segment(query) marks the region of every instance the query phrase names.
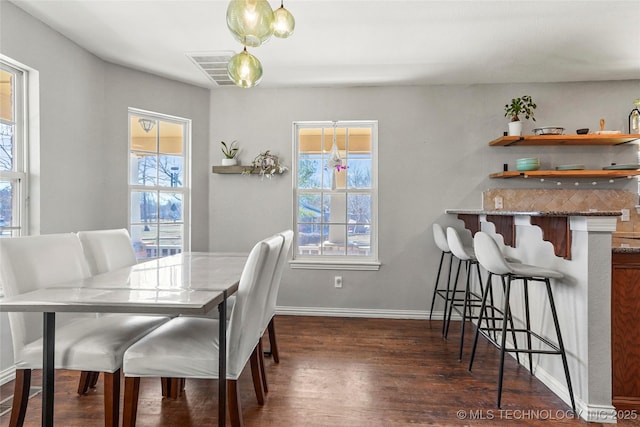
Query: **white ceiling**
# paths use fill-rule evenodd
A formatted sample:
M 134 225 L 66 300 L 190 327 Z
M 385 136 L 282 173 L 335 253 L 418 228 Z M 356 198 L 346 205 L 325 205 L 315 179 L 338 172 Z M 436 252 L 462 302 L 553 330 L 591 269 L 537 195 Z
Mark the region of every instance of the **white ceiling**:
M 519 0 L 499 1 L 409 0 L 285 0 L 285 6 L 296 17 L 296 31 L 290 39 L 272 39 L 263 46 L 249 50 L 263 63 L 264 76 L 260 87 L 319 86 L 358 86 L 532 82 L 639 79 L 640 75 L 640 0 L 603 1 Z M 217 87 L 185 54 L 242 50 L 227 30 L 225 17 L 228 0 L 10 0 L 16 5 L 104 60 L 205 87 Z M 273 8 L 279 7 L 278 0 L 269 0 Z

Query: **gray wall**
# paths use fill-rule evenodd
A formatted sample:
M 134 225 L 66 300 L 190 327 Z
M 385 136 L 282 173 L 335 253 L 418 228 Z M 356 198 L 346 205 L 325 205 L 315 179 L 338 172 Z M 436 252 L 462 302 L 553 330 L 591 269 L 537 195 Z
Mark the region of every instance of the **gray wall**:
M 640 91 L 640 80 L 615 82 L 403 87 L 329 89 L 294 89 L 213 90 L 211 97 L 211 163 L 220 164 L 219 141 L 237 139 L 242 148 L 241 163 L 249 163 L 259 151 L 270 149 L 279 154 L 287 165 L 292 165 L 292 122 L 299 120 L 340 120 L 379 119 L 379 254 L 382 266 L 379 272 L 292 270 L 285 271 L 278 300 L 278 306 L 301 312 L 421 316 L 428 309 L 439 256 L 432 239 L 431 224 L 435 222 L 463 225 L 443 212 L 447 208 L 481 208 L 481 194 L 484 189 L 496 187 L 533 187 L 556 188 L 556 183 L 519 180 L 490 180 L 488 174 L 502 170 L 504 162 L 515 170 L 515 159 L 523 157 L 538 157 L 548 165 L 583 163 L 597 169 L 610 163 L 636 163 L 637 146 L 613 147 L 490 147 L 486 144 L 508 129 L 503 107 L 512 97 L 530 94 L 537 103 L 536 122 L 524 122 L 525 134 L 537 126 L 561 125 L 570 133 L 585 126 L 597 131 L 600 117 L 605 118 L 608 129 L 626 130 L 628 113 Z M 267 181 L 251 176 L 212 174 L 210 188 L 211 250 L 247 251 L 255 241 L 281 229 L 292 227 L 292 186 L 291 173 Z M 610 184 L 601 180 L 597 188 L 625 188 L 635 191 L 635 183 L 625 180 Z M 343 289 L 333 288 L 333 275 L 344 276 Z M 573 187 L 573 181 L 565 181 L 565 186 Z
M 213 92 L 103 62 L 6 1 L 0 1 L 0 52 L 40 71 L 41 131 L 42 233 L 126 226 L 126 107 L 135 107 L 193 119 L 193 250 L 248 251 L 255 241 L 292 225 L 291 174 L 263 181 L 253 176 L 211 174 L 210 165 L 220 163 L 219 141 L 238 139 L 242 147 L 241 161 L 247 164 L 260 150 L 272 149 L 290 166 L 292 150 L 291 122 L 298 120 L 332 120 L 379 119 L 379 229 L 381 270 L 377 272 L 342 272 L 305 270 L 285 271 L 278 305 L 328 314 L 339 313 L 419 316 L 428 307 L 438 255 L 430 232 L 432 222 L 457 223 L 442 213 L 448 207 L 479 207 L 483 189 L 499 186 L 535 186 L 552 184 L 489 180 L 486 176 L 508 162 L 513 170 L 516 158 L 537 156 L 556 163 L 635 163 L 635 147 L 489 148 L 486 143 L 507 129 L 502 107 L 512 97 L 530 93 L 538 104 L 537 123 L 524 123 L 527 134 L 535 125 L 563 125 L 569 132 L 582 127 L 596 128 L 601 117 L 607 119 L 607 129 L 626 129 L 626 117 L 640 91 L 640 81 L 577 83 L 324 89 L 217 89 Z M 344 288 L 333 289 L 333 275 L 344 276 Z M 0 369 L 7 367 L 3 338 Z M 629 187 L 629 183 L 616 182 L 613 188 Z M 5 333 L 8 325 L 4 317 L 0 326 Z
M 128 129 L 127 107 L 134 107 L 192 119 L 193 192 L 192 221 L 192 250 L 207 250 L 209 235 L 208 191 L 209 179 L 208 172 L 209 90 L 177 82 L 104 62 L 7 1 L 0 1 L 0 53 L 40 71 L 40 168 L 39 175 L 41 186 L 40 211 L 40 230 L 42 234 L 104 228 L 127 227 Z M 1 341 L 0 350 L 0 372 L 12 364 L 12 358 L 7 317 L 0 318 Z

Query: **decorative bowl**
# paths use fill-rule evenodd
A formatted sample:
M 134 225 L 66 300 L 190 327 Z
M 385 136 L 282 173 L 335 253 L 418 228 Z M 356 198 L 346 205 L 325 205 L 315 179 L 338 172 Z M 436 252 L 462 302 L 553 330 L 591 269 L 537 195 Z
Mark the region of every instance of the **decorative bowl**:
M 528 165 L 517 165 L 516 168 L 517 171 L 534 171 L 540 169 L 540 165 L 538 164 L 532 164 Z
M 567 165 L 560 165 L 556 166 L 556 170 L 562 171 L 579 170 L 584 170 L 585 166 L 582 164 L 569 164 Z
M 537 128 L 533 129 L 535 135 L 562 135 L 564 131 L 564 127 L 551 126 L 547 126 L 549 127 L 545 127 Z
M 521 158 L 523 159 L 518 159 L 516 162 L 516 170 L 521 171 L 529 171 L 538 170 L 540 167 L 540 160 L 537 158 Z
M 576 133 L 579 134 L 588 134 L 589 130 L 589 128 L 580 128 L 582 129 L 577 129 Z

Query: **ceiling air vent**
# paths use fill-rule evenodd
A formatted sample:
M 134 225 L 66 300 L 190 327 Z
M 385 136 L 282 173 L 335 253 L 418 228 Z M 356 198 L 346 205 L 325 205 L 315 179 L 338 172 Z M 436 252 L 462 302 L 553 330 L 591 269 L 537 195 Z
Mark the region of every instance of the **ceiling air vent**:
M 187 55 L 194 63 L 201 70 L 214 82 L 219 86 L 233 86 L 234 82 L 229 79 L 227 68 L 228 63 L 235 52 L 231 51 L 218 51 L 220 52 L 196 53 L 187 53 Z

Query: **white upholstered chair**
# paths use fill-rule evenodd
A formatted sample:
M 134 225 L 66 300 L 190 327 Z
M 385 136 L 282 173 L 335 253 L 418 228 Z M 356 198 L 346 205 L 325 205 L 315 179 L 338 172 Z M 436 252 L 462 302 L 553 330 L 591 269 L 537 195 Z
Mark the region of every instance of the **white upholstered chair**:
M 135 265 L 137 261 L 129 233 L 126 229 L 109 229 L 105 230 L 101 230 L 81 231 L 77 233 L 80 240 L 92 275 L 100 274 L 124 267 Z
M 55 369 L 103 372 L 105 376 L 105 426 L 118 426 L 120 382 L 123 354 L 132 343 L 165 321 L 167 317 L 153 316 L 98 316 L 72 313 L 56 315 L 55 350 Z M 77 234 L 69 233 L 0 239 L 0 281 L 6 296 L 12 296 L 39 289 L 86 278 L 91 275 Z M 23 425 L 26 410 L 32 369 L 42 369 L 42 313 L 8 313 L 13 343 L 16 372 L 15 391 L 10 423 L 11 427 Z
M 124 357 L 125 391 L 123 426 L 135 426 L 140 377 L 207 378 L 218 379 L 218 319 L 207 317 L 189 317 L 185 316 L 172 319 L 130 347 Z M 273 275 L 283 243 L 283 237 L 278 235 L 264 240 L 255 245 L 250 253 L 241 276 L 227 331 L 227 379 L 229 412 L 232 426 L 236 427 L 242 425 L 242 414 L 237 382 L 246 364 L 250 359 L 254 386 L 260 404 L 264 404 L 258 357 L 258 344 L 261 337 L 266 302 Z
M 137 260 L 128 231 L 125 229 L 107 229 L 103 230 L 78 231 L 77 235 L 81 242 L 82 246 L 91 274 L 95 275 L 104 273 L 121 268 L 131 266 L 137 264 Z M 91 388 L 95 387 L 99 377 L 99 372 L 82 371 L 78 386 L 78 394 L 85 394 Z
M 276 336 L 275 323 L 275 311 L 278 293 L 282 275 L 289 253 L 292 243 L 294 234 L 292 230 L 286 230 L 279 234 L 283 239 L 283 243 L 274 272 L 271 285 L 266 302 L 265 315 L 262 324 L 263 333 L 268 330 L 270 349 L 269 354 L 271 354 L 275 363 L 279 363 L 279 355 Z M 265 391 L 268 391 L 266 377 L 266 373 L 263 368 L 262 372 L 263 384 Z
M 289 254 L 293 239 L 294 234 L 292 230 L 286 230 L 275 235 L 281 235 L 283 239 L 283 245 L 280 251 L 272 279 L 270 289 L 266 301 L 265 316 L 262 323 L 262 336 L 266 331 L 268 334 L 270 347 L 269 352 L 263 352 L 261 340 L 259 343 L 260 366 L 263 383 L 263 389 L 268 392 L 268 386 L 266 378 L 266 372 L 264 368 L 264 363 L 262 355 L 266 353 L 272 356 L 275 363 L 279 363 L 279 356 L 275 326 L 275 311 L 278 293 L 282 275 Z M 235 296 L 230 296 L 228 302 L 228 317 L 232 312 L 232 308 L 235 300 Z M 217 317 L 217 312 L 211 313 L 213 317 Z
M 262 340 L 260 339 L 258 343 L 258 359 L 262 383 L 262 388 L 265 393 L 268 392 L 268 385 L 264 363 L 264 354 L 271 355 L 275 363 L 279 363 L 279 354 L 275 326 L 275 311 L 278 293 L 283 270 L 290 250 L 294 235 L 292 230 L 286 230 L 276 235 L 283 237 L 283 244 L 278 256 L 277 262 L 275 267 L 266 301 L 264 316 L 262 323 L 262 337 L 267 331 L 268 333 L 270 348 L 268 352 L 263 351 Z

